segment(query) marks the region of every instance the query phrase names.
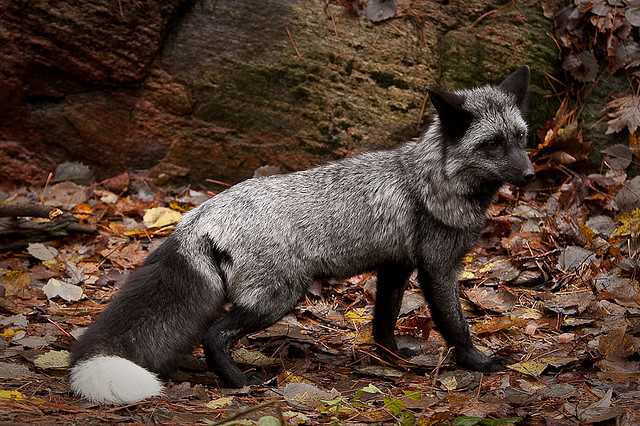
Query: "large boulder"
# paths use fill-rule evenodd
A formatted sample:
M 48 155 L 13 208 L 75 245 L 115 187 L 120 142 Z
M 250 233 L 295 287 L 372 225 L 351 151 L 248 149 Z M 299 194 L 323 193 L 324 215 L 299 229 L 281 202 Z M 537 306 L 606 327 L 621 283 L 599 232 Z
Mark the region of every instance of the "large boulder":
M 0 57 L 5 111 L 0 118 L 0 139 L 21 146 L 22 158 L 37 159 L 26 178 L 42 180 L 58 161 L 77 160 L 91 165 L 102 178 L 130 168 L 153 168 L 154 177 L 203 183 L 208 178 L 232 183 L 252 175 L 256 168 L 267 164 L 291 171 L 364 150 L 390 147 L 417 135 L 425 122 L 426 86 L 461 87 L 496 80 L 526 62 L 533 70 L 532 125 L 539 126 L 553 108 L 545 96 L 551 93 L 544 75 L 555 72 L 558 56 L 549 34 L 552 28 L 537 1 L 420 1 L 399 0 L 397 17 L 377 25 L 325 0 L 242 0 L 193 3 L 185 0 L 137 2 L 38 2 L 0 0 Z M 0 166 L 0 180 L 24 178 Z

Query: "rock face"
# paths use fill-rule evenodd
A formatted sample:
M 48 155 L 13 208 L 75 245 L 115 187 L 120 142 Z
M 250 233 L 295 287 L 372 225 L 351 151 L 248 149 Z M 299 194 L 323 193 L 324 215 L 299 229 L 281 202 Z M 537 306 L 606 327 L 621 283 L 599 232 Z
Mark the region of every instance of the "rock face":
M 0 0 L 0 150 L 20 153 L 0 165 L 0 181 L 41 180 L 62 161 L 76 160 L 92 166 L 100 178 L 114 175 L 125 169 L 152 168 L 155 177 L 204 183 L 206 178 L 234 182 L 251 176 L 256 168 L 268 164 L 286 170 L 300 169 L 363 150 L 390 147 L 417 135 L 425 120 L 426 86 L 461 87 L 498 79 L 525 62 L 533 67 L 532 118 L 535 126 L 550 115 L 545 74 L 555 72 L 557 54 L 548 33 L 552 24 L 544 18 L 540 2 L 524 0 L 516 3 L 452 0 L 447 2 L 398 0 L 397 18 L 375 25 L 323 0 L 243 0 L 194 3 L 186 0 L 130 2 L 92 0 L 44 2 Z

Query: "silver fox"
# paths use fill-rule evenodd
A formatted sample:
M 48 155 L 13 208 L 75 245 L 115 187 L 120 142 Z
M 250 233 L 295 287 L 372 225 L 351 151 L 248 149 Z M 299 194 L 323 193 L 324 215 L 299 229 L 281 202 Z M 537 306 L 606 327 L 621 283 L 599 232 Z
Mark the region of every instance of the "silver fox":
M 475 348 L 460 306 L 457 276 L 461 259 L 477 239 L 485 221 L 486 210 L 500 186 L 506 182 L 520 184 L 534 178 L 533 167 L 524 149 L 527 136 L 526 112 L 530 69 L 522 66 L 500 84 L 451 92 L 429 91 L 437 115 L 422 137 L 391 150 L 367 153 L 303 171 L 248 180 L 227 189 L 186 214 L 174 233 L 135 270 L 111 303 L 72 348 L 71 388 L 82 397 L 101 403 L 129 403 L 162 393 L 161 378 L 175 370 L 177 359 L 202 341 L 208 365 L 227 385 L 241 387 L 248 381 L 229 356 L 229 349 L 240 337 L 271 325 L 293 309 L 315 279 L 352 276 L 367 271 L 377 271 L 378 286 L 373 327 L 375 342 L 387 351 L 397 352 L 394 330 L 404 289 L 413 270 L 418 272 L 418 280 L 439 331 L 454 349 L 458 365 L 488 373 L 503 368 L 503 360 L 485 355 Z

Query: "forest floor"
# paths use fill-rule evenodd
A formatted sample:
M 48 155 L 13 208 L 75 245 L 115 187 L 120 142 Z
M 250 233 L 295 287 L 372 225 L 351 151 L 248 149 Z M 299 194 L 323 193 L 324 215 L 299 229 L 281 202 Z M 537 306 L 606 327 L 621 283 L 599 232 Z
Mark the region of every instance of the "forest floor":
M 69 182 L 52 183 L 44 188 L 19 188 L 4 195 L 2 206 L 38 202 L 54 207 L 52 217 L 65 210 L 92 232 L 53 238 L 0 252 L 0 424 L 99 424 L 110 423 L 223 424 L 402 424 L 502 425 L 513 424 L 566 425 L 598 423 L 624 425 L 640 424 L 640 285 L 636 279 L 640 225 L 640 177 L 629 179 L 626 171 L 635 158 L 625 145 L 607 151 L 601 174 L 578 174 L 560 166 L 525 189 L 505 186 L 490 209 L 488 225 L 478 245 L 466 256 L 460 276 L 462 303 L 480 349 L 506 357 L 511 363 L 503 373 L 483 374 L 457 369 L 425 306 L 414 279 L 403 300 L 397 331 L 401 345 L 422 351 L 418 356 L 391 364 L 379 358 L 370 336 L 376 276 L 367 273 L 344 281 L 317 283 L 296 310 L 271 328 L 244 338 L 234 349 L 234 358 L 246 368 L 273 379 L 261 385 L 238 390 L 221 389 L 214 374 L 198 370 L 204 363 L 201 347 L 194 350 L 195 362 L 168 382 L 163 396 L 127 406 L 100 406 L 79 399 L 70 392 L 67 374 L 69 345 L 97 316 L 132 269 L 170 233 L 182 214 L 213 194 L 183 188 L 175 192 L 151 187 L 143 176 L 125 174 L 103 182 L 80 185 Z M 56 218 L 0 218 L 0 229 L 48 223 Z

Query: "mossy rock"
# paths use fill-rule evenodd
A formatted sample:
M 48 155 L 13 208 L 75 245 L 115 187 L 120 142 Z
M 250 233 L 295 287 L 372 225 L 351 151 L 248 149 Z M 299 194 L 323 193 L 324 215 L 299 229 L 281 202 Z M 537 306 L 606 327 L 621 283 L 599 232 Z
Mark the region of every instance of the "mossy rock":
M 553 87 L 549 84 L 548 75 L 557 75 L 559 70 L 559 53 L 553 41 L 549 36 L 551 25 L 550 19 L 545 18 L 539 2 L 533 1 L 520 1 L 515 3 L 493 2 L 488 9 L 496 12 L 478 16 L 474 21 L 444 34 L 440 46 L 440 59 L 441 81 L 443 85 L 455 88 L 467 87 L 482 82 L 498 82 L 510 72 L 523 65 L 529 65 L 531 69 L 531 92 L 529 110 L 529 120 L 532 130 L 536 130 L 552 117 L 559 105 L 559 99 L 555 96 Z M 536 132 L 532 131 L 531 136 L 533 141 Z

